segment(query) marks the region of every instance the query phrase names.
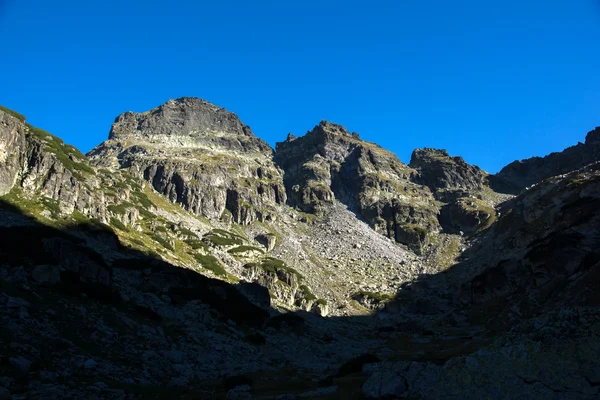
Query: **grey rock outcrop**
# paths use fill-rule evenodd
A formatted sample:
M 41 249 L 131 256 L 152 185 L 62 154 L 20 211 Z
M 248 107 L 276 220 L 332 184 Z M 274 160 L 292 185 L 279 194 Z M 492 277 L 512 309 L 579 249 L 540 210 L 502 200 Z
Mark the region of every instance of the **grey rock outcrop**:
M 277 143 L 275 156 L 278 164 L 285 172 L 284 180 L 290 204 L 307 212 L 318 212 L 319 207 L 326 206 L 336 199 L 346 204 L 371 223 L 373 227 L 387 236 L 418 251 L 427 243 L 427 233 L 439 231 L 437 219 L 438 208 L 429 189 L 412 181 L 415 171 L 404 164 L 393 154 L 372 143 L 362 141 L 357 134 L 352 134 L 339 125 L 323 121 L 303 137 L 296 138 L 290 137 L 284 142 Z
M 262 140 L 254 136 L 249 127 L 243 124 L 235 114 L 197 98 L 180 98 L 166 103 L 150 111 L 142 113 L 127 112 L 117 117 L 109 135 L 109 139 L 87 154 L 95 165 L 118 169 L 126 169 L 133 175 L 149 182 L 155 190 L 164 195 L 171 201 L 198 215 L 217 220 L 226 213 L 232 216 L 234 222 L 244 224 L 254 221 L 275 218 L 274 205 L 285 203 L 286 197 L 281 174 L 272 161 L 272 149 Z
M 56 201 L 61 212 L 70 213 L 76 210 L 99 220 L 106 220 L 105 202 L 101 192 L 92 190 L 92 186 L 96 186 L 95 173 L 88 163 L 86 158 L 75 148 L 65 144 L 58 138 L 40 129 L 35 128 L 1 110 L 0 111 L 0 194 L 5 194 L 15 187 L 33 194 L 45 196 Z
M 0 195 L 4 195 L 10 191 L 16 182 L 21 166 L 21 161 L 22 151 L 24 147 L 25 139 L 25 132 L 26 128 L 24 123 L 13 116 L 0 110 Z
M 487 174 L 478 167 L 466 163 L 462 157 L 456 156 L 450 156 L 446 150 L 440 150 L 428 148 L 414 150 L 412 154 L 409 166 L 417 170 L 419 174 L 415 177 L 415 181 L 430 188 L 438 200 L 446 202 L 450 202 L 464 194 L 482 190 L 484 184 L 484 180 Z

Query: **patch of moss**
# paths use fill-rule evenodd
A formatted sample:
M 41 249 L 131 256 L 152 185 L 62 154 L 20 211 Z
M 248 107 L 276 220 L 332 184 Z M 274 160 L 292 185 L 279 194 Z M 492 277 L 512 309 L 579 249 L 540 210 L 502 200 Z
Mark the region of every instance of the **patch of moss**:
M 152 213 L 145 208 L 141 207 L 136 207 L 139 213 L 143 218 L 151 220 L 156 218 L 156 215 Z
M 154 227 L 154 231 L 156 232 L 167 233 L 168 231 L 166 227 L 162 225 L 157 225 Z M 163 222 L 162 220 L 161 222 Z
M 316 304 L 323 306 L 326 306 L 327 305 L 327 301 L 324 299 L 318 299 L 316 302 Z
M 137 245 L 141 247 L 145 247 L 145 244 L 140 240 L 135 238 L 131 238 L 130 241 L 132 243 Z
M 421 226 L 416 224 L 405 223 L 401 226 L 405 229 L 413 232 L 417 234 L 419 238 L 423 241 L 426 237 L 428 233 L 427 229 L 426 229 Z

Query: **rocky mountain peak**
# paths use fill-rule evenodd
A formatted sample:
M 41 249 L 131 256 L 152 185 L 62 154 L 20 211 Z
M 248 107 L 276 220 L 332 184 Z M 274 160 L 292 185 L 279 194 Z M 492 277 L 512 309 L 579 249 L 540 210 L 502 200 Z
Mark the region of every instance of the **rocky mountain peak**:
M 475 190 L 480 190 L 483 185 L 484 178 L 487 174 L 478 167 L 466 163 L 462 157 L 456 156 L 450 156 L 446 149 L 423 148 L 414 150 L 411 157 L 410 167 L 419 171 L 418 182 L 430 188 L 435 193 L 440 190 L 455 190 L 457 189 L 470 191 Z
M 312 137 L 326 138 L 335 136 L 352 137 L 356 139 L 360 139 L 359 135 L 355 132 L 350 133 L 344 126 L 324 120 L 322 120 L 318 125 L 314 127 L 312 131 L 307 132 L 307 136 Z
M 118 116 L 113 124 L 108 139 L 117 139 L 122 137 L 163 135 L 172 136 L 200 136 L 217 133 L 244 136 L 254 136 L 250 128 L 241 122 L 237 115 L 202 99 L 191 97 L 184 97 L 173 99 L 147 112 L 137 113 L 129 111 Z

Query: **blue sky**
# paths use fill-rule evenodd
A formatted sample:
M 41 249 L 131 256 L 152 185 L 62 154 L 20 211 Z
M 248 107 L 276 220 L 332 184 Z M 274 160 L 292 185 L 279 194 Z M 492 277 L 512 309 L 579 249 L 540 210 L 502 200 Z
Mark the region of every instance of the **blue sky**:
M 1 75 L 0 103 L 25 114 L 30 122 L 55 134 L 86 152 L 106 138 L 113 119 L 123 111 L 146 111 L 174 97 L 197 96 L 236 112 L 255 133 L 273 146 L 290 132 L 300 136 L 324 118 L 340 124 L 393 151 L 406 163 L 415 147 L 445 148 L 492 173 L 516 159 L 555 152 L 584 139 L 587 132 L 600 124 L 600 0 L 516 0 L 494 1 L 469 0 L 353 1 L 324 0 L 282 1 L 195 1 L 113 0 L 95 1 L 0 0 Z

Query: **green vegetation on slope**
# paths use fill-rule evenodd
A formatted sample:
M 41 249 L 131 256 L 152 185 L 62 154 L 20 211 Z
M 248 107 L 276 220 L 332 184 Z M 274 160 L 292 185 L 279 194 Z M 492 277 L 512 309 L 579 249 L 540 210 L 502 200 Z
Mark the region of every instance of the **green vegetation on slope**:
M 94 175 L 95 173 L 94 169 L 88 165 L 86 157 L 77 149 L 74 146 L 65 144 L 62 140 L 44 130 L 32 126 L 28 124 L 29 133 L 41 140 L 46 144 L 44 150 L 55 155 L 60 162 L 72 173 L 74 177 L 81 181 L 85 179 L 83 175 L 84 173 Z
M 17 112 L 0 105 L 0 110 L 5 112 L 14 117 L 18 119 L 22 122 L 25 122 L 26 118 L 25 116 Z

